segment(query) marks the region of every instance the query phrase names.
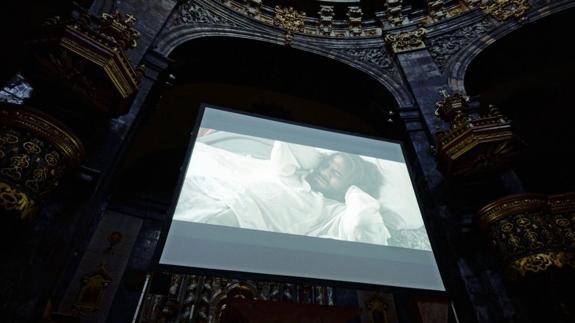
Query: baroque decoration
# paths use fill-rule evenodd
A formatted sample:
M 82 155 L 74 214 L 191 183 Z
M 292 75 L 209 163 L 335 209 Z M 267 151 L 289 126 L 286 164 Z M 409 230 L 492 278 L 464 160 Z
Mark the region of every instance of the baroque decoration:
M 180 318 L 185 321 L 198 322 L 204 321 L 209 322 L 218 322 L 228 309 L 229 302 L 238 299 L 247 299 L 282 303 L 311 304 L 333 306 L 334 302 L 333 288 L 328 287 L 257 281 L 257 282 L 206 276 L 178 274 L 157 273 L 156 275 L 168 275 L 170 282 L 168 290 L 159 292 L 150 290 L 145 291 L 144 301 L 141 308 L 138 322 L 161 321 L 166 318 Z
M 446 91 L 440 91 L 444 98 L 436 104 L 436 115 L 450 124 L 450 129 L 446 131 L 439 131 L 435 133 L 437 141 L 436 156 L 439 170 L 446 176 L 460 177 L 493 172 L 507 167 L 517 154 L 522 146 L 522 142 L 512 133 L 510 121 L 501 115 L 498 109 L 492 106 L 485 115 L 473 119 L 469 114 L 468 97 L 458 94 L 449 96 Z
M 402 12 L 402 0 L 386 0 L 386 7 L 384 23 L 389 22 L 392 26 L 396 26 L 401 25 L 402 21 L 403 21 Z
M 422 49 L 426 47 L 424 40 L 426 33 L 426 29 L 420 28 L 415 30 L 406 32 L 401 32 L 398 34 L 387 34 L 384 39 L 386 43 L 390 46 L 394 53 L 399 53 Z
M 524 19 L 526 14 L 530 8 L 530 3 L 526 0 L 496 0 L 490 3 L 480 6 L 485 13 L 490 15 L 500 21 L 504 21 L 513 18 L 520 19 L 520 20 Z
M 125 53 L 129 49 L 136 47 L 140 33 L 134 29 L 135 17 L 115 12 L 110 14 L 104 13 L 100 19 L 95 19 L 86 14 L 82 14 L 78 17 L 67 19 L 55 17 L 45 23 L 43 31 L 39 36 L 28 43 L 31 54 L 30 63 L 25 66 L 22 73 L 31 83 L 47 90 L 51 89 L 53 93 L 66 92 L 75 101 L 111 117 L 126 114 L 139 86 L 139 80 L 143 73 L 143 67 L 134 68 Z
M 548 196 L 537 194 L 520 194 L 507 197 L 493 202 L 485 206 L 478 212 L 480 228 L 487 234 L 492 245 L 514 279 L 532 274 L 541 273 L 554 268 L 575 268 L 575 192 L 557 195 Z
M 41 203 L 58 185 L 65 172 L 79 164 L 84 156 L 84 149 L 79 139 L 56 120 L 36 110 L 25 107 L 0 104 L 0 212 L 9 215 L 18 221 L 27 221 L 35 216 Z
M 333 27 L 333 22 L 335 14 L 334 10 L 334 6 L 320 5 L 320 11 L 318 12 L 319 18 L 319 29 L 321 34 L 325 35 L 329 35 L 332 33 Z
M 346 15 L 347 15 L 348 19 L 347 21 L 349 30 L 350 30 L 350 34 L 353 36 L 357 36 L 361 35 L 363 30 L 362 27 L 362 21 L 363 13 L 361 8 L 356 6 L 350 6 Z
M 374 65 L 393 74 L 397 74 L 397 70 L 390 55 L 382 48 L 351 48 L 347 49 L 341 50 L 339 51 L 346 56 L 352 57 L 355 60 L 361 61 L 361 62 Z
M 304 32 L 306 14 L 302 11 L 298 11 L 291 7 L 284 8 L 280 6 L 275 6 L 275 10 L 274 25 L 275 25 L 287 31 L 286 32 L 285 39 L 286 45 L 290 45 L 293 41 L 294 38 L 293 33 L 296 32 Z
M 179 13 L 172 23 L 176 26 L 187 24 L 202 24 L 225 25 L 233 25 L 230 21 L 226 20 L 220 16 L 197 4 L 192 1 L 187 1 L 182 4 L 179 8 Z
M 458 52 L 465 46 L 469 44 L 475 39 L 486 33 L 493 28 L 497 24 L 491 19 L 484 19 L 478 23 L 472 25 L 457 29 L 453 32 L 429 39 L 428 40 L 428 49 L 441 71 L 444 71 L 450 58 L 451 57 Z

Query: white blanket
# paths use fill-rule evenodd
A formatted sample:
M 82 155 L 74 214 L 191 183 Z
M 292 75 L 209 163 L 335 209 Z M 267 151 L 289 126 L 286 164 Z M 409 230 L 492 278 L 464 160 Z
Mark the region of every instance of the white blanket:
M 378 201 L 355 186 L 349 188 L 345 197 L 345 204 L 324 197 L 321 193 L 313 191 L 304 178 L 317 164 L 321 158 L 321 153 L 311 147 L 275 142 L 270 160 L 260 160 L 196 142 L 174 218 L 178 220 L 231 226 L 268 231 L 362 242 L 386 245 L 389 238 L 389 233 L 380 214 Z

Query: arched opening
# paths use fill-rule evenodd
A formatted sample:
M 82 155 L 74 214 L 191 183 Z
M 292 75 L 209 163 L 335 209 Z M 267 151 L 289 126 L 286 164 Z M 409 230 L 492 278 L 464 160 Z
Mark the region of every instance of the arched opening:
M 468 94 L 472 96 L 480 96 L 481 105 L 495 104 L 512 120 L 517 133 L 521 136 L 528 146 L 523 156 L 517 162 L 515 168 L 527 191 L 546 193 L 559 193 L 575 189 L 575 173 L 572 167 L 575 163 L 572 143 L 575 138 L 575 113 L 572 108 L 571 92 L 573 83 L 572 76 L 575 72 L 575 62 L 569 42 L 565 38 L 563 32 L 571 29 L 572 22 L 575 17 L 575 9 L 569 9 L 528 25 L 498 41 L 477 56 L 470 64 L 465 77 L 465 86 Z
M 139 128 L 124 161 L 116 197 L 150 199 L 165 205 L 170 201 L 192 128 L 201 102 L 310 125 L 360 134 L 399 140 L 404 138 L 404 128 L 394 119 L 397 103 L 391 93 L 373 78 L 351 67 L 328 58 L 294 49 L 256 41 L 231 38 L 210 37 L 193 40 L 176 48 L 169 57 L 175 61 L 164 74 L 156 92 L 158 96 Z

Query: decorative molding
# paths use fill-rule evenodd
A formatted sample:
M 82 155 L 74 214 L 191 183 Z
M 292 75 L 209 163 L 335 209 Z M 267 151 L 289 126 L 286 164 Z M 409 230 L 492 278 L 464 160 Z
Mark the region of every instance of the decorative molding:
M 509 196 L 493 202 L 485 206 L 478 211 L 480 228 L 488 234 L 492 245 L 505 264 L 512 278 L 518 278 L 537 273 L 541 273 L 553 268 L 575 267 L 575 192 L 550 196 L 528 193 Z
M 484 19 L 475 24 L 456 29 L 451 33 L 432 38 L 428 40 L 428 49 L 433 58 L 441 71 L 444 71 L 450 58 L 473 40 L 478 38 L 496 26 L 496 23 L 491 19 Z
M 398 34 L 387 34 L 384 39 L 387 44 L 391 47 L 394 53 L 399 53 L 422 49 L 426 47 L 424 40 L 426 34 L 426 30 L 424 28 L 420 28 L 415 30 L 406 32 L 401 32 Z
M 339 52 L 346 56 L 351 57 L 355 60 L 365 63 L 374 65 L 380 68 L 380 69 L 388 71 L 391 74 L 397 74 L 397 69 L 392 58 L 385 49 L 380 47 L 381 48 L 351 48 L 339 50 Z
M 178 16 L 174 20 L 172 25 L 176 26 L 188 24 L 200 24 L 223 25 L 235 25 L 234 23 L 211 11 L 196 3 L 192 0 L 189 0 L 181 5 L 179 8 L 179 12 Z
M 246 0 L 246 13 L 249 15 L 253 17 L 257 17 L 261 13 L 262 1 L 263 0 Z
M 499 21 L 503 21 L 507 20 L 511 18 L 515 18 L 521 20 L 525 19 L 525 16 L 531 6 L 527 0 L 496 0 L 492 2 L 481 6 L 482 10 L 487 14 L 492 16 Z
M 444 8 L 444 0 L 429 0 L 427 2 L 429 15 L 433 20 L 438 21 L 443 19 L 446 18 L 446 12 Z
M 304 24 L 306 15 L 305 12 L 301 12 L 296 10 L 292 7 L 284 8 L 280 6 L 275 6 L 275 10 L 274 25 L 275 25 L 287 31 L 286 32 L 285 39 L 286 45 L 290 45 L 293 41 L 293 32 L 304 32 Z

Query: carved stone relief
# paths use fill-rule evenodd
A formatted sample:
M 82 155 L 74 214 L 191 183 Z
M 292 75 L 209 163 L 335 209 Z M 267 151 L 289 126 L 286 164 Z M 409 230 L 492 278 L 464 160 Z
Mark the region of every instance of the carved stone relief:
M 228 25 L 234 25 L 232 22 L 209 10 L 197 4 L 192 1 L 188 1 L 180 6 L 178 15 L 175 19 L 173 24 L 176 26 L 186 24 L 205 24 Z
M 381 48 L 352 48 L 348 49 L 342 50 L 340 52 L 345 55 L 353 58 L 364 63 L 371 64 L 377 66 L 383 70 L 385 70 L 391 74 L 396 74 L 397 70 L 390 55 L 386 51 Z
M 450 58 L 465 46 L 471 43 L 471 41 L 479 37 L 495 27 L 496 23 L 490 19 L 484 19 L 476 24 L 456 29 L 451 33 L 432 38 L 428 40 L 428 50 L 436 62 L 440 70 L 444 71 Z

